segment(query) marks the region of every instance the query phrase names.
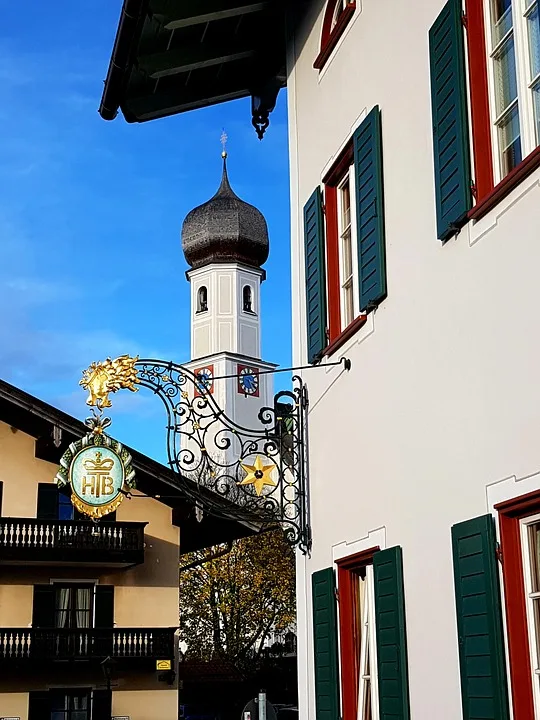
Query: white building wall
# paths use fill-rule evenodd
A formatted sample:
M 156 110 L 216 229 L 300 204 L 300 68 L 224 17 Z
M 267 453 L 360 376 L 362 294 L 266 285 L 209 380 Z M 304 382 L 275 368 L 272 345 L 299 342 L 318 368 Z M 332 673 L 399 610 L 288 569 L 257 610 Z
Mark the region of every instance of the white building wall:
M 403 546 L 411 718 L 449 720 L 462 717 L 450 531 L 452 524 L 492 511 L 495 485 L 506 478 L 522 478 L 540 473 L 540 394 L 537 321 L 540 298 L 538 271 L 540 264 L 540 171 L 536 171 L 477 224 L 469 223 L 456 238 L 443 245 L 436 238 L 428 43 L 428 31 L 443 6 L 442 0 L 413 3 L 402 0 L 357 0 L 357 11 L 322 73 L 312 67 L 319 48 L 324 3 L 316 3 L 290 50 L 288 87 L 292 210 L 293 344 L 294 365 L 306 363 L 302 207 L 338 152 L 367 111 L 379 104 L 382 118 L 388 297 L 362 328 L 331 360 L 346 356 L 353 362 L 350 373 L 340 367 L 311 370 L 305 374 L 310 396 L 310 468 L 313 551 L 310 558 L 298 557 L 298 639 L 301 719 L 315 718 L 310 573 L 333 564 L 336 545 L 361 541 L 372 531 L 384 528 L 386 547 Z M 540 479 L 527 480 L 527 490 L 540 487 Z

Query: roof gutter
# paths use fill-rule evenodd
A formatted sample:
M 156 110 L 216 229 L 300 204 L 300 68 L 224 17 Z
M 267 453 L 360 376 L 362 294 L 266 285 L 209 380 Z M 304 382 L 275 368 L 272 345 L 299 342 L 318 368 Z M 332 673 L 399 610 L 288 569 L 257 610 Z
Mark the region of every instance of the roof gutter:
M 124 0 L 117 32 L 99 110 L 100 116 L 106 120 L 112 120 L 117 116 L 126 74 L 129 69 L 130 60 L 140 21 L 146 10 L 148 0 Z

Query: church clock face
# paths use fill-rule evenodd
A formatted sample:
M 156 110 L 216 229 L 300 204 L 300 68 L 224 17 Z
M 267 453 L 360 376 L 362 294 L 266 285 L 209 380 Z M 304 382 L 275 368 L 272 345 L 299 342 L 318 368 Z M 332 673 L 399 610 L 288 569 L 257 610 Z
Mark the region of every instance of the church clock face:
M 259 395 L 259 370 L 250 366 L 238 365 L 238 391 L 240 394 L 258 397 Z
M 194 374 L 196 378 L 195 389 L 195 395 L 198 396 L 213 392 L 214 374 L 214 369 L 213 365 L 208 365 L 194 370 Z

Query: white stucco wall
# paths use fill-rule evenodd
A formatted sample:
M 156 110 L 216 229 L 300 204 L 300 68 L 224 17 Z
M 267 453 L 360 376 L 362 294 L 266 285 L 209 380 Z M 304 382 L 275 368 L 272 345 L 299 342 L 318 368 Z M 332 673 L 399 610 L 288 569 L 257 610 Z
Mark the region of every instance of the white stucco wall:
M 403 546 L 411 718 L 451 720 L 462 717 L 450 534 L 450 525 L 491 511 L 495 496 L 522 493 L 515 480 L 540 473 L 540 385 L 538 378 L 537 312 L 540 307 L 540 241 L 540 171 L 536 171 L 481 221 L 467 225 L 456 238 L 443 245 L 436 239 L 428 43 L 428 31 L 442 7 L 442 0 L 411 3 L 404 0 L 357 0 L 357 12 L 322 74 L 312 67 L 319 48 L 324 2 L 316 3 L 290 48 L 288 90 L 291 164 L 293 315 L 294 364 L 306 363 L 302 207 L 338 152 L 367 111 L 379 104 L 382 120 L 388 297 L 362 328 L 331 360 L 346 356 L 353 362 L 350 373 L 338 368 L 310 370 L 304 374 L 310 392 L 310 468 L 313 550 L 311 558 L 298 557 L 298 608 L 300 707 L 302 720 L 315 717 L 311 617 L 311 572 L 332 565 L 335 545 L 357 542 L 383 527 L 386 546 Z M 539 477 L 528 478 L 526 491 L 540 487 Z

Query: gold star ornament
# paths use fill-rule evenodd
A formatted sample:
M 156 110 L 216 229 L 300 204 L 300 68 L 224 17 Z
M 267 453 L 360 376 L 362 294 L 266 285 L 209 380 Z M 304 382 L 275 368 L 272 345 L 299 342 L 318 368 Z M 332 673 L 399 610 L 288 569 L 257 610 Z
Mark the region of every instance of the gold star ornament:
M 261 496 L 264 486 L 276 486 L 276 482 L 271 477 L 271 473 L 276 467 L 274 464 L 264 465 L 260 456 L 257 456 L 253 465 L 249 465 L 241 463 L 241 467 L 246 471 L 247 475 L 242 481 L 237 483 L 237 485 L 253 485 L 258 496 Z

